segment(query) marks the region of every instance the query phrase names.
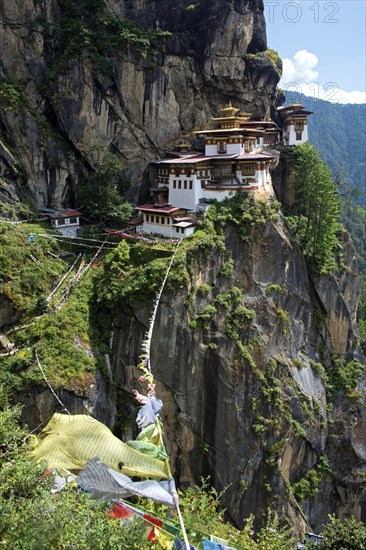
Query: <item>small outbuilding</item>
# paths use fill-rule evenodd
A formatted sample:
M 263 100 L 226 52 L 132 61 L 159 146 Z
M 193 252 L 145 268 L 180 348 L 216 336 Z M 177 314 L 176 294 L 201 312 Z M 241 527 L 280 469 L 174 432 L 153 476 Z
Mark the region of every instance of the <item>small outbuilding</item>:
M 38 210 L 50 219 L 52 227 L 53 227 L 58 231 L 65 236 L 73 238 L 77 237 L 77 232 L 80 225 L 81 212 L 74 209 L 62 209 L 42 208 Z

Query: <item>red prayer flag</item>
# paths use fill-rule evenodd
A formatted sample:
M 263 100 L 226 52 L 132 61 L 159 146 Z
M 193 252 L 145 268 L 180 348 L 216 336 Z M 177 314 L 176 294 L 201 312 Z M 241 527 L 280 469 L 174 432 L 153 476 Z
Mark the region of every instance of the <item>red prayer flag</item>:
M 112 508 L 109 513 L 110 517 L 118 519 L 128 519 L 134 516 L 133 512 L 121 504 L 115 502 Z
M 158 542 L 158 537 L 155 531 L 155 525 L 151 530 L 147 538 L 148 541 L 151 542 L 155 543 Z
M 146 520 L 150 523 L 158 527 L 163 527 L 163 521 L 154 517 L 151 516 L 147 514 L 144 514 L 143 517 Z

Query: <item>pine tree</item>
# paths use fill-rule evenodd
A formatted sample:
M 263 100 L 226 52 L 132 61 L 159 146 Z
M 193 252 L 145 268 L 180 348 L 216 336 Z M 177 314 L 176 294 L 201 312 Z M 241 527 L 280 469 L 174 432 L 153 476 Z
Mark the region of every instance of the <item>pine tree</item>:
M 328 165 L 323 161 L 315 147 L 306 143 L 297 147 L 294 152 L 296 169 L 295 188 L 296 192 L 295 217 L 291 219 L 291 224 L 307 258 L 310 267 L 313 272 L 324 274 L 332 271 L 336 266 L 335 255 L 338 244 L 337 234 L 339 229 L 338 219 L 340 206 L 339 196 Z
M 132 212 L 132 208 L 130 204 L 124 200 L 119 190 L 120 182 L 120 176 L 123 169 L 123 165 L 115 155 L 105 150 L 102 147 L 96 146 L 91 148 L 89 152 L 92 159 L 94 171 L 85 180 L 80 182 L 77 195 L 80 207 L 85 209 L 87 215 L 101 223 L 104 222 L 120 224 L 126 221 L 130 218 Z

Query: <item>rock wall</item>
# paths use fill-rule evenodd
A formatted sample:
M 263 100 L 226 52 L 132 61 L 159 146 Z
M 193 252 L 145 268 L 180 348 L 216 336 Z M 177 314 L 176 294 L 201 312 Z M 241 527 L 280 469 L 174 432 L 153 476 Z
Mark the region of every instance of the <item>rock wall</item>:
M 332 353 L 338 351 L 332 337 L 336 331 L 346 334 L 348 351 L 354 347 L 356 339 L 352 314 L 336 315 L 325 311 L 325 302 L 333 304 L 355 290 L 354 281 L 346 277 L 339 285 L 330 285 L 322 299 L 308 273 L 302 255 L 291 241 L 284 222 L 280 218 L 278 222 L 256 226 L 250 240 L 245 244 L 232 229 L 226 232 L 226 253 L 218 247 L 196 257 L 190 285 L 173 293 L 164 293 L 154 331 L 152 361 L 159 397 L 164 400 L 163 420 L 174 473 L 180 485 L 199 482 L 200 476 L 208 476 L 219 491 L 226 488 L 223 501 L 233 522 L 240 527 L 249 513 L 254 513 L 259 524 L 269 507 L 290 520 L 298 534 L 305 529 L 320 529 L 328 514 L 334 512 L 340 516 L 353 512 L 359 518 L 366 494 L 361 473 L 365 467 L 364 416 L 361 412 L 364 390 L 360 387 L 361 400 L 356 404 L 344 396 L 335 402 L 333 418 L 329 411 L 329 397 L 324 374 L 315 364 L 320 362 L 327 368 Z M 130 311 L 121 303 L 114 315 L 113 350 L 113 381 L 129 392 L 138 385 L 135 369 L 143 337 L 148 323 L 149 310 Z M 218 305 L 217 298 L 234 287 L 243 292 L 243 305 L 256 313 L 251 323 L 240 322 L 240 343 L 228 335 L 229 312 Z M 331 472 L 321 472 L 317 496 L 309 496 L 301 503 L 296 498 L 295 484 L 317 467 L 323 454 L 329 456 Z M 208 304 L 214 304 L 217 310 L 205 327 L 192 325 L 192 320 Z M 231 276 L 222 272 L 229 250 L 235 266 Z M 196 292 L 194 301 L 190 300 L 193 290 L 203 284 L 210 287 L 209 293 Z M 346 426 L 345 413 L 348 406 L 352 412 L 352 428 Z M 348 308 L 350 312 L 354 307 L 358 296 L 355 291 Z M 327 317 L 335 322 L 330 331 Z
M 17 175 L 3 162 L 0 174 L 7 183 L 13 183 L 21 197 L 27 189 L 38 205 L 73 206 L 78 181 L 92 169 L 88 152 L 91 145 L 101 145 L 116 153 L 125 164 L 130 199 L 135 200 L 142 188 L 147 164 L 177 140 L 192 136 L 194 130 L 202 127 L 230 99 L 235 104 L 260 116 L 270 117 L 282 66 L 273 62 L 266 54 L 265 25 L 262 0 L 213 0 L 192 4 L 193 9 L 181 0 L 145 1 L 109 1 L 106 13 L 129 18 L 148 30 L 165 30 L 172 33 L 171 37 L 158 45 L 150 62 L 146 63 L 134 53 L 133 48 L 127 47 L 105 54 L 113 64 L 109 74 L 102 75 L 93 67 L 86 47 L 56 66 L 55 61 L 67 44 L 58 43 L 62 3 L 52 0 L 27 0 L 23 2 L 3 2 L 0 7 L 0 78 L 18 85 L 24 96 L 14 109 L 8 106 L 0 115 L 0 129 L 5 145 L 11 149 L 21 173 Z

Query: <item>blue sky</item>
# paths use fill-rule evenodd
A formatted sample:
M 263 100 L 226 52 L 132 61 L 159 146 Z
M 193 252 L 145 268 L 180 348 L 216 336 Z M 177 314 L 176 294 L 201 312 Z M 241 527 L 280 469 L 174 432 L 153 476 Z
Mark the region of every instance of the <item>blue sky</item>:
M 305 94 L 340 102 L 365 102 L 366 78 L 366 41 L 365 37 L 366 27 L 366 0 L 360 0 L 264 0 L 268 47 L 277 51 L 284 61 L 284 73 L 280 86 L 286 88 L 286 84 L 294 81 Z M 296 89 L 293 85 L 287 89 Z

